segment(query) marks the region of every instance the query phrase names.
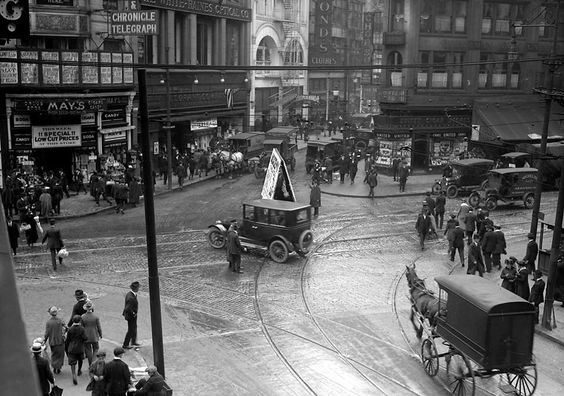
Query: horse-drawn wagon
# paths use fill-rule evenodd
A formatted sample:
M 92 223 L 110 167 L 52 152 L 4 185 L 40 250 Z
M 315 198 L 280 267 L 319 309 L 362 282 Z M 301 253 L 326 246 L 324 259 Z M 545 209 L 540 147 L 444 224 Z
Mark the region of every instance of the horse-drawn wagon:
M 227 137 L 233 152 L 239 152 L 243 154 L 243 167 L 246 169 L 253 174 L 257 161 L 253 160 L 258 157 L 264 149 L 265 132 L 246 132 L 244 133 L 240 133 Z
M 505 375 L 506 382 L 500 387 L 519 396 L 528 396 L 534 393 L 537 382 L 537 372 L 533 354 L 534 320 L 534 306 L 518 296 L 481 277 L 464 275 L 449 275 L 434 278 L 439 287 L 439 296 L 434 298 L 438 306 L 430 326 L 425 329 L 427 337 L 423 341 L 421 347 L 421 357 L 424 368 L 428 375 L 435 376 L 439 370 L 439 358 L 445 358 L 447 384 L 454 395 L 475 395 L 476 377 L 486 378 L 495 375 Z M 423 280 L 419 279 L 412 268 L 408 268 L 407 276 L 412 298 L 412 309 L 423 327 L 425 327 L 425 318 L 419 310 L 416 299 L 421 295 L 433 294 L 426 290 Z M 442 339 L 441 344 L 446 347 L 446 351 L 439 352 L 437 346 L 438 339 Z M 414 291 L 424 291 L 424 293 L 414 293 Z

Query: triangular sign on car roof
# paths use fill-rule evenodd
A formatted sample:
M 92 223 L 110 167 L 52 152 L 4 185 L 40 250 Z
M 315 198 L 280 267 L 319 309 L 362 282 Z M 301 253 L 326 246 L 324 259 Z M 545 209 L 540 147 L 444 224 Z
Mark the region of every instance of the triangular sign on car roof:
M 273 148 L 262 189 L 261 196 L 264 199 L 268 199 L 283 200 L 295 202 L 296 200 L 288 170 L 284 160 L 276 148 Z

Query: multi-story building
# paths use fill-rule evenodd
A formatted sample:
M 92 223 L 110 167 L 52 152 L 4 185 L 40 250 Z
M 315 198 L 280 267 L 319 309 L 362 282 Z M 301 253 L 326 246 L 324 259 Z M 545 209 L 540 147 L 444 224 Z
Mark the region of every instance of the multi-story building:
M 110 37 L 107 33 L 107 17 L 109 12 L 117 7 L 117 2 L 96 0 L 67 0 L 59 1 L 31 0 L 29 6 L 30 36 L 22 39 L 0 37 L 0 138 L 2 181 L 8 171 L 19 169 L 44 171 L 63 169 L 69 176 L 73 169 L 93 170 L 106 164 L 107 159 L 123 162 L 135 160 L 132 114 L 134 95 L 134 56 L 131 47 L 123 37 Z
M 309 94 L 319 98 L 318 104 L 310 110 L 310 119 L 317 122 L 324 123 L 330 121 L 341 124 L 350 119 L 351 115 L 360 111 L 361 107 L 361 85 L 369 86 L 372 80 L 371 73 L 366 74 L 352 66 L 373 64 L 378 61 L 374 55 L 378 49 L 374 40 L 375 35 L 374 28 L 378 23 L 373 7 L 365 7 L 366 0 L 338 0 L 334 1 L 320 0 L 311 0 L 310 5 L 308 64 L 311 68 L 308 77 Z M 336 66 L 336 71 L 314 71 L 315 66 Z M 369 88 L 364 91 L 368 97 Z M 339 66 L 343 66 L 343 70 L 338 70 Z
M 468 153 L 468 143 L 480 142 L 482 147 L 528 142 L 535 143 L 540 138 L 543 119 L 542 98 L 531 94 L 533 88 L 543 85 L 546 75 L 542 60 L 550 54 L 553 44 L 557 44 L 556 53 L 562 54 L 562 27 L 555 40 L 555 27 L 562 18 L 563 5 L 558 18 L 554 4 L 541 1 L 475 0 L 388 0 L 385 9 L 383 44 L 386 69 L 383 75 L 379 98 L 382 114 L 375 117 L 375 131 L 384 155 L 380 158 L 381 166 L 389 166 L 393 156 L 400 155 L 411 161 L 413 167 L 427 169 L 441 164 L 464 152 Z M 549 136 L 563 135 L 556 130 L 556 123 L 551 122 Z M 527 113 L 528 121 L 523 120 L 523 113 Z
M 179 152 L 198 149 L 208 149 L 213 141 L 224 137 L 225 133 L 247 130 L 249 123 L 250 76 L 247 72 L 223 70 L 227 66 L 248 66 L 250 59 L 251 28 L 253 13 L 250 0 L 206 0 L 196 1 L 141 0 L 137 2 L 143 10 L 153 10 L 158 13 L 159 25 L 157 34 L 141 37 L 137 42 L 139 64 L 146 64 L 149 68 L 153 65 L 181 66 L 192 65 L 193 69 L 165 69 L 148 73 L 148 97 L 150 116 L 150 131 L 153 147 L 159 147 L 158 151 L 167 146 L 167 130 L 171 133 L 172 146 Z M 197 68 L 206 65 L 206 70 Z
M 258 0 L 254 2 L 253 39 L 251 43 L 251 64 L 258 66 L 302 66 L 306 64 L 308 36 L 309 0 Z M 301 115 L 302 104 L 307 101 L 307 73 L 303 70 L 257 70 L 252 72 L 252 87 L 250 99 L 251 126 L 257 130 L 266 130 L 280 123 L 289 124 L 296 111 Z

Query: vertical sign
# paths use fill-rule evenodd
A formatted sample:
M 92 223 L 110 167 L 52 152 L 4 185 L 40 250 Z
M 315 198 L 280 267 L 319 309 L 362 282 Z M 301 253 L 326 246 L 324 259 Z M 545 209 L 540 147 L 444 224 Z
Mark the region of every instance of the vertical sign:
M 310 64 L 315 65 L 337 65 L 338 61 L 332 38 L 333 18 L 333 0 L 315 0 L 315 23 L 312 36 L 311 44 L 309 50 Z

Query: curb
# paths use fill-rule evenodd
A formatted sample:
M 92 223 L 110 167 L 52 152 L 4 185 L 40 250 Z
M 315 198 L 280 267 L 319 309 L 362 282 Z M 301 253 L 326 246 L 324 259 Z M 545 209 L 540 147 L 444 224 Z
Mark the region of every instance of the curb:
M 397 194 L 375 195 L 374 198 L 381 198 L 402 197 L 417 196 L 421 195 L 425 195 L 425 192 L 409 192 L 407 193 Z M 369 199 L 368 195 L 365 196 L 336 193 L 322 190 L 320 191 L 324 194 L 340 197 L 359 198 L 365 199 Z
M 559 345 L 564 347 L 564 341 L 554 336 L 547 331 L 539 328 L 536 328 L 534 333 L 542 337 Z

